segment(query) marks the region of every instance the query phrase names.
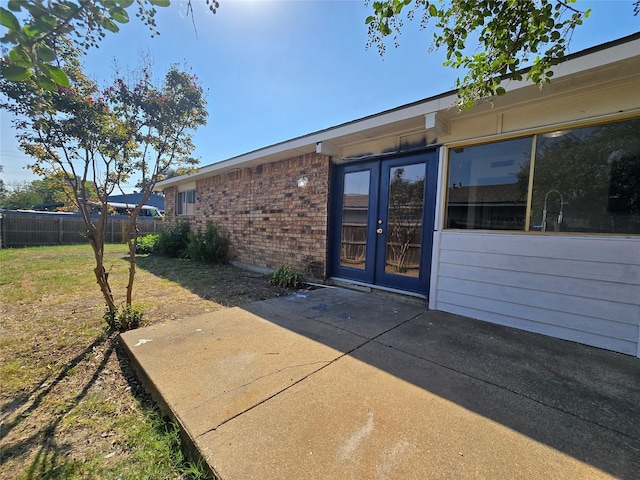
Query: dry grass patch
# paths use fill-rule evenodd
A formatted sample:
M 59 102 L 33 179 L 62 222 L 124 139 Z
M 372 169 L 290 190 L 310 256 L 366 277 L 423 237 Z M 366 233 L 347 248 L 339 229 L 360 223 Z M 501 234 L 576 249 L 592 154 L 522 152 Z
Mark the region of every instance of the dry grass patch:
M 162 419 L 139 384 L 115 334 L 106 331 L 102 318 L 104 303 L 93 275 L 92 251 L 88 245 L 0 250 L 0 478 L 159 478 L 197 478 L 199 473 L 182 458 L 178 432 Z M 239 270 L 231 266 L 209 267 L 188 261 L 151 257 L 140 257 L 134 292 L 136 302 L 144 307 L 146 324 L 168 321 L 281 295 L 285 291 L 271 286 L 265 276 Z M 125 245 L 107 245 L 105 262 L 117 301 L 123 301 L 128 272 L 127 251 Z

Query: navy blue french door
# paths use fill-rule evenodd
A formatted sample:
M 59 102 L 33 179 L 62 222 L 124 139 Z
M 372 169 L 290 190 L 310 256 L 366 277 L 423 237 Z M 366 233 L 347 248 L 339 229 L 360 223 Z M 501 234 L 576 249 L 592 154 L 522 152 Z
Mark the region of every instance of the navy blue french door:
M 434 218 L 437 166 L 437 150 L 430 150 L 425 152 L 351 164 L 337 165 L 334 170 L 333 182 L 331 245 L 332 276 L 415 293 L 428 295 Z

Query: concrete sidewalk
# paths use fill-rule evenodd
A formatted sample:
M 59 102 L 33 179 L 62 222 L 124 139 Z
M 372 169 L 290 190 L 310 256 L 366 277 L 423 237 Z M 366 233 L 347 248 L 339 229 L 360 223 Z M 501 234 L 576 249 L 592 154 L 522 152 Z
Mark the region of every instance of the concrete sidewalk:
M 166 411 L 175 417 L 212 470 L 223 480 L 242 479 L 541 479 L 640 478 L 640 359 L 426 309 L 425 302 L 334 288 L 325 288 L 127 332 L 121 337 L 147 388 Z

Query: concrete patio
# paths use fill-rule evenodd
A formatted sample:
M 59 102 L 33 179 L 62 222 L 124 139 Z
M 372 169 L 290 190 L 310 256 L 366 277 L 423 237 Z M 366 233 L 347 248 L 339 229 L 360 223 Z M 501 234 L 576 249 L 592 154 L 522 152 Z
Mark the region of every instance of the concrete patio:
M 166 412 L 178 421 L 193 445 L 220 479 L 469 479 L 541 479 L 640 478 L 640 359 L 427 309 L 426 302 L 395 296 L 333 288 L 323 288 L 127 332 L 121 337 L 145 385 Z

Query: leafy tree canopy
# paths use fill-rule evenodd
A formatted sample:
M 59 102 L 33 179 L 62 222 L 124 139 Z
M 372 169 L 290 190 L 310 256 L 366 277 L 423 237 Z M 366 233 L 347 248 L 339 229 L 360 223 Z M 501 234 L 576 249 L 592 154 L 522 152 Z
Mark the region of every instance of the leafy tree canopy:
M 67 182 L 63 172 L 58 171 L 58 173 L 40 179 L 27 182 L 23 182 L 6 189 L 0 195 L 0 208 L 4 208 L 9 210 L 22 209 L 31 209 L 39 205 L 49 205 L 52 211 L 72 211 L 76 209 L 70 189 L 71 182 Z M 87 191 L 91 194 L 96 190 L 91 184 Z M 94 196 L 89 198 L 90 201 L 100 201 Z
M 365 21 L 368 26 L 368 46 L 377 45 L 380 54 L 384 54 L 386 37 L 393 35 L 396 47 L 403 25 L 403 18 L 412 19 L 416 16 L 421 17 L 421 28 L 426 28 L 430 24 L 435 24 L 432 49 L 444 48 L 446 52 L 445 66 L 466 70 L 466 74 L 456 82 L 459 108 L 470 108 L 478 100 L 504 94 L 506 90 L 501 85 L 501 79 L 506 76 L 518 80 L 523 79 L 522 68 L 529 67 L 524 76 L 541 87 L 553 77 L 553 68 L 564 57 L 574 31 L 590 15 L 590 10 L 579 10 L 576 0 L 373 0 L 373 13 Z M 640 9 L 640 0 L 635 0 L 633 12 L 637 15 Z
M 57 64 L 59 57 L 57 40 L 66 37 L 71 38 L 75 48 L 85 51 L 91 47 L 96 47 L 108 32 L 117 33 L 120 29 L 119 25 L 128 23 L 132 12 L 150 29 L 152 37 L 159 34 L 155 20 L 156 8 L 169 6 L 171 0 L 8 0 L 6 8 L 0 6 L 0 24 L 8 30 L 1 40 L 5 60 L 2 70 L 2 76 L 11 81 L 24 81 L 33 77 L 40 87 L 53 92 L 58 86 L 69 87 L 69 78 L 66 71 Z M 205 0 L 210 5 L 210 9 L 214 14 L 219 6 L 217 0 Z M 191 0 L 187 0 L 187 12 L 193 13 Z
M 5 191 L 0 199 L 0 207 L 11 210 L 20 209 L 31 209 L 34 205 L 44 203 L 52 203 L 56 201 L 54 197 L 55 195 L 45 180 L 36 180 L 32 182 L 24 182 L 16 185 L 12 188 Z

